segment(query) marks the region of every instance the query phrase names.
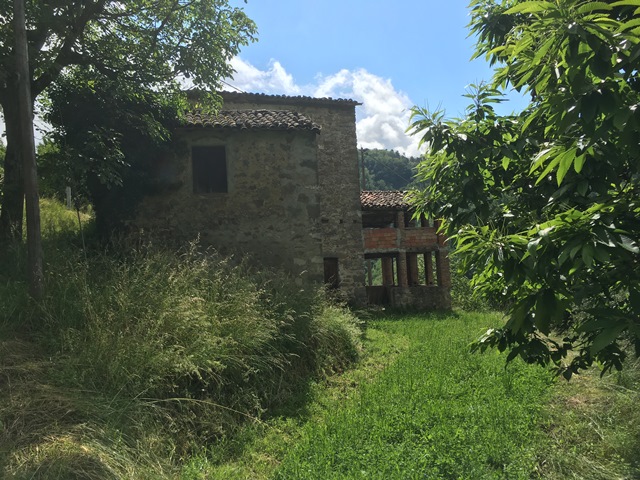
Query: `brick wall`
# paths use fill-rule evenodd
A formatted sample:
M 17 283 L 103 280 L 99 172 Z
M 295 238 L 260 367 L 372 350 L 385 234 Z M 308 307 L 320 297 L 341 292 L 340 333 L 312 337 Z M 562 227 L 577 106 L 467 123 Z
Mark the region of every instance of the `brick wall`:
M 381 252 L 389 250 L 436 250 L 439 246 L 435 228 L 409 228 L 399 229 L 391 227 L 385 228 L 367 228 L 363 230 L 365 250 L 369 253 Z

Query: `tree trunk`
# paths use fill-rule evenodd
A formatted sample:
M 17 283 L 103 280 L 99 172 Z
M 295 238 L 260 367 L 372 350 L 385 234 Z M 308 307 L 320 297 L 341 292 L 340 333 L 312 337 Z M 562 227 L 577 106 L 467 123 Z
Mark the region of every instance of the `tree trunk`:
M 2 105 L 5 124 L 7 145 L 4 163 L 4 180 L 2 202 L 0 213 L 0 244 L 15 241 L 20 241 L 22 237 L 22 228 L 24 205 L 24 178 L 21 158 L 18 149 L 20 134 L 18 127 L 19 123 L 17 100 L 17 91 L 8 90 Z
M 14 14 L 16 47 L 15 52 L 18 77 L 18 109 L 20 140 L 20 152 L 23 164 L 24 188 L 26 203 L 28 266 L 28 279 L 30 295 L 38 301 L 43 298 L 43 256 L 41 239 L 40 216 L 33 122 L 33 102 L 31 94 L 31 78 L 29 64 L 25 16 L 25 0 L 14 0 Z

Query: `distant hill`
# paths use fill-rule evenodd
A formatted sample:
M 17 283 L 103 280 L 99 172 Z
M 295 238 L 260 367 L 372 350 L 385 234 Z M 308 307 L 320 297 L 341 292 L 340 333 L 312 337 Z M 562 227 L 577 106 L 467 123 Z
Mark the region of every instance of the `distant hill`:
M 412 187 L 415 182 L 414 176 L 416 172 L 415 168 L 421 159 L 416 157 L 406 157 L 398 152 L 390 150 L 378 149 L 361 149 L 359 153 L 361 154 L 360 161 L 364 155 L 365 173 L 366 182 L 363 188 L 367 190 L 405 190 Z

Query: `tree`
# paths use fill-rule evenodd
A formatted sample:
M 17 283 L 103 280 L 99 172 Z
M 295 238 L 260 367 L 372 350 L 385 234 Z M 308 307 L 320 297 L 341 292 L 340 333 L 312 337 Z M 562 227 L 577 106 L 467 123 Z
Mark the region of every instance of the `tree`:
M 255 26 L 240 9 L 229 7 L 227 0 L 134 0 L 123 2 L 104 0 L 88 0 L 80 2 L 65 0 L 27 1 L 27 20 L 31 81 L 32 102 L 59 79 L 70 67 L 77 66 L 143 92 L 156 92 L 175 98 L 181 96 L 179 79 L 187 78 L 197 88 L 213 91 L 218 87 L 218 81 L 232 72 L 227 60 L 238 53 L 240 47 L 254 38 Z M 11 18 L 11 0 L 0 0 L 0 91 L 0 105 L 6 124 L 7 152 L 5 156 L 2 207 L 0 214 L 0 238 L 20 238 L 22 230 L 23 200 L 23 173 L 17 160 L 17 82 L 12 23 L 5 20 Z
M 52 128 L 39 149 L 40 174 L 48 191 L 61 196 L 67 186 L 71 187 L 75 201 L 80 204 L 90 202 L 94 208 L 98 233 L 106 239 L 128 218 L 144 195 L 163 193 L 175 187 L 173 175 L 168 174 L 182 168 L 176 160 L 175 150 L 182 148 L 180 143 L 171 141 L 173 129 L 179 125 L 179 114 L 184 105 L 161 93 L 150 91 L 141 92 L 136 88 L 80 67 L 67 70 L 48 90 L 44 107 L 44 118 Z
M 29 292 L 34 299 L 41 300 L 43 293 L 43 261 L 41 239 L 40 214 L 34 137 L 33 130 L 33 103 L 31 99 L 31 91 L 28 48 L 25 13 L 25 0 L 14 0 L 14 30 L 15 45 L 14 54 L 16 62 L 17 87 L 17 119 L 20 123 L 14 127 L 18 129 L 19 140 L 17 160 L 21 165 L 24 178 L 24 189 L 26 209 L 27 233 L 27 254 Z
M 444 218 L 443 230 L 450 237 L 465 269 L 474 271 L 474 284 L 486 297 L 499 298 L 506 307 L 508 319 L 503 328 L 491 330 L 475 345 L 481 349 L 494 345 L 502 350 L 511 347 L 510 360 L 519 355 L 529 362 L 552 363 L 566 378 L 597 361 L 604 365 L 604 371 L 621 368 L 629 344 L 640 355 L 640 110 L 640 83 L 637 72 L 640 55 L 640 20 L 637 0 L 590 2 L 581 0 L 533 1 L 505 1 L 473 0 L 471 30 L 478 38 L 477 53 L 497 65 L 492 85 L 479 85 L 469 96 L 474 100 L 463 119 L 446 120 L 443 113 L 414 108 L 412 128 L 430 148 L 418 175 L 432 184 L 413 197 L 426 213 Z M 505 99 L 499 90 L 510 86 L 532 97 L 529 107 L 522 113 L 498 117 L 492 105 Z M 567 355 L 571 349 L 577 352 L 569 361 Z
M 408 158 L 395 151 L 380 149 L 368 149 L 363 152 L 364 156 L 365 170 L 367 177 L 366 189 L 371 190 L 405 190 L 412 181 L 415 173 L 415 167 L 419 159 L 412 158 Z

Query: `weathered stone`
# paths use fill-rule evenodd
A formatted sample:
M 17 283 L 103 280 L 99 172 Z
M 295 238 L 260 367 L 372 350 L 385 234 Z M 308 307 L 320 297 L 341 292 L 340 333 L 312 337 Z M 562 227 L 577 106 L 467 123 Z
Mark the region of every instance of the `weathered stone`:
M 181 242 L 191 241 L 196 238 L 222 252 L 283 269 L 293 274 L 300 285 L 326 281 L 326 263 L 337 264 L 340 292 L 356 305 L 366 303 L 364 256 L 384 256 L 385 297 L 392 305 L 443 308 L 450 306 L 448 261 L 444 239 L 431 228 L 415 228 L 405 225 L 410 217 L 401 192 L 364 192 L 360 194 L 354 101 L 232 93 L 223 93 L 223 113 L 218 117 L 196 113 L 176 135 L 185 146 L 183 155 L 175 168 L 156 168 L 163 184 L 170 184 L 172 188 L 144 198 L 139 206 L 132 226 Z M 216 193 L 200 193 L 200 178 L 194 179 L 194 162 L 190 154 L 194 147 L 211 147 L 210 151 L 220 151 L 223 145 L 227 188 Z M 410 286 L 417 283 L 417 253 L 436 252 L 438 285 L 428 287 Z M 376 225 L 367 225 L 363 235 L 363 207 L 376 209 Z M 213 168 L 199 162 L 195 171 L 212 175 Z M 397 261 L 398 286 L 394 287 L 392 255 Z M 430 261 L 426 279 L 434 278 Z M 384 208 L 393 207 L 386 215 Z

